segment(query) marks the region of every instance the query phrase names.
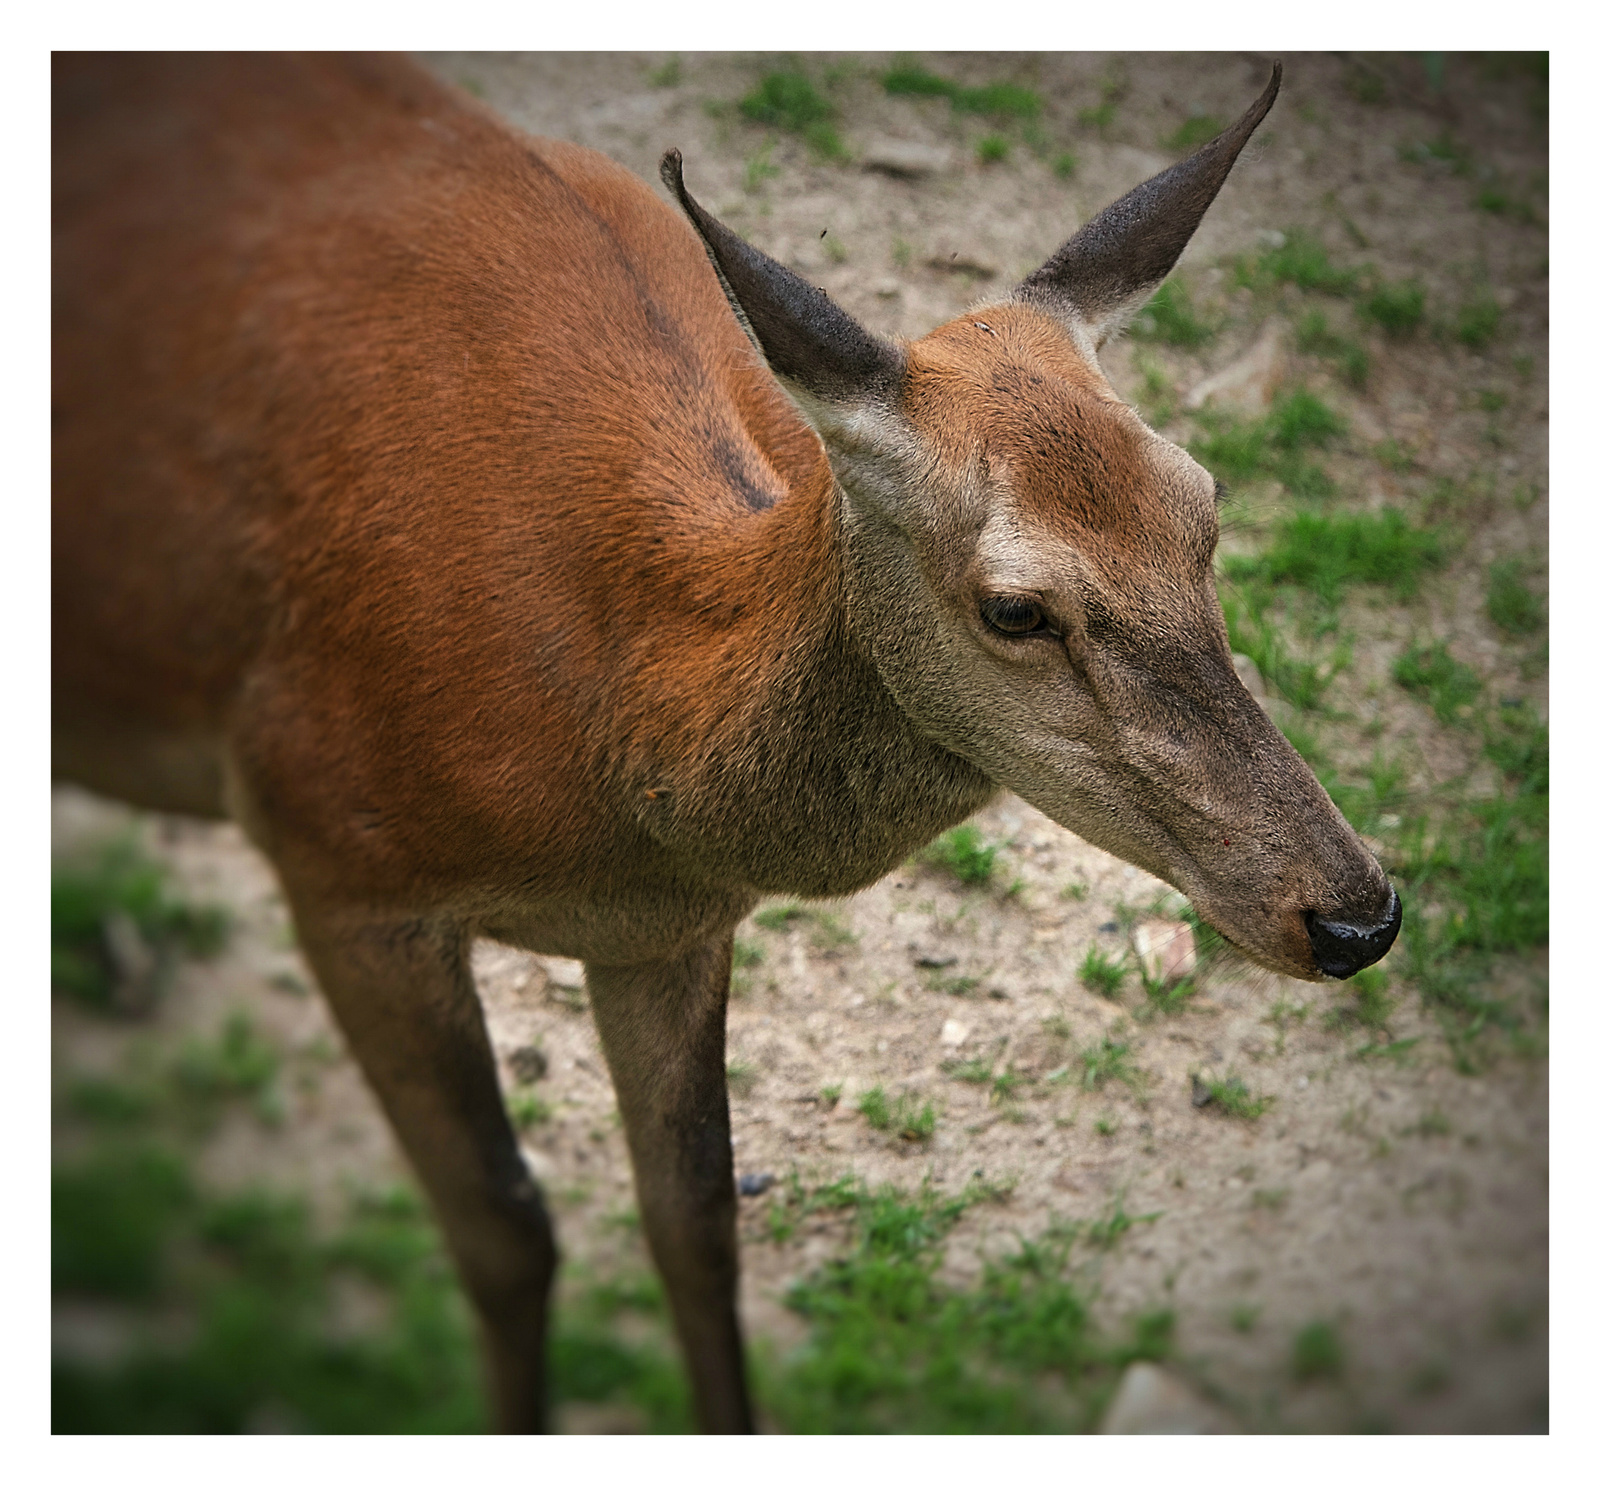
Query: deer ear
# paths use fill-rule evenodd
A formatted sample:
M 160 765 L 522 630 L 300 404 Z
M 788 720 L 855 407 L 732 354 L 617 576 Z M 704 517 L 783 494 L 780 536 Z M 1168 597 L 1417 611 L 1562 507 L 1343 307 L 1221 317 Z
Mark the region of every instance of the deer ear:
M 672 148 L 662 158 L 659 173 L 699 235 L 735 316 L 775 373 L 791 389 L 827 404 L 855 404 L 867 400 L 887 401 L 900 381 L 904 357 L 897 347 L 871 334 L 820 290 L 741 239 L 700 206 L 683 185 L 681 152 Z
M 1276 99 L 1282 74 L 1282 63 L 1275 63 L 1266 90 L 1232 126 L 1195 153 L 1127 193 L 1074 234 L 1051 259 L 1018 286 L 1014 298 L 1038 306 L 1081 328 L 1096 348 L 1128 321 L 1173 267 L 1221 187 L 1242 148 Z

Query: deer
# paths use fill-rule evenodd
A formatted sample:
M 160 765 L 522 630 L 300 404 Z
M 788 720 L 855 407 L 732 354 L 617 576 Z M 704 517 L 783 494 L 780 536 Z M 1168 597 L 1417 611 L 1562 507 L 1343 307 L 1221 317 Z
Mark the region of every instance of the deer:
M 744 1368 L 724 1031 L 734 929 L 766 894 L 828 899 L 860 891 L 1006 789 L 1084 839 L 1169 883 L 1250 962 L 1307 982 L 1347 978 L 1389 951 L 1402 909 L 1385 872 L 1236 674 L 1213 571 L 1220 490 L 1210 474 L 1116 395 L 1098 355 L 1169 274 L 1279 90 L 1282 64 L 1235 124 L 1095 215 L 1014 289 L 907 343 L 882 336 L 724 225 L 690 194 L 676 149 L 660 162 L 670 202 L 599 152 L 523 134 L 412 62 L 391 57 L 56 56 L 53 63 L 53 773 L 145 809 L 235 821 L 274 867 L 315 979 L 435 1212 L 479 1323 L 495 1426 L 524 1433 L 547 1427 L 545 1336 L 558 1251 L 551 1220 L 507 1116 L 469 957 L 478 938 L 580 961 L 630 1150 L 642 1228 L 662 1280 L 704 1431 L 750 1431 L 755 1423 Z

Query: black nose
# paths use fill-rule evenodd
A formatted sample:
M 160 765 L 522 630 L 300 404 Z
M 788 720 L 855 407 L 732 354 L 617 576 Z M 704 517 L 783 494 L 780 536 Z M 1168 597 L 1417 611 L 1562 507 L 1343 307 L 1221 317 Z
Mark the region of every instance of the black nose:
M 1366 925 L 1332 921 L 1311 910 L 1306 911 L 1304 917 L 1314 959 L 1319 969 L 1329 978 L 1346 979 L 1379 960 L 1388 952 L 1399 932 L 1402 916 L 1400 899 L 1392 888 L 1387 912 L 1381 923 Z

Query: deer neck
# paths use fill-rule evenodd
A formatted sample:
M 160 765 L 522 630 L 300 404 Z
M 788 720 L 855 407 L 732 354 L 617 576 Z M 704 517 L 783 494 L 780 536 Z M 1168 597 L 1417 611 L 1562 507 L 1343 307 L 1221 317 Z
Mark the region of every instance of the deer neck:
M 774 508 L 739 523 L 702 560 L 726 577 L 725 633 L 701 652 L 705 694 L 694 699 L 693 722 L 666 750 L 672 757 L 643 814 L 651 836 L 706 870 L 760 892 L 832 897 L 862 889 L 993 796 L 995 785 L 980 771 L 933 741 L 910 720 L 883 683 L 862 628 L 866 618 L 850 545 L 844 540 L 843 496 L 825 463 L 814 476 L 789 489 Z

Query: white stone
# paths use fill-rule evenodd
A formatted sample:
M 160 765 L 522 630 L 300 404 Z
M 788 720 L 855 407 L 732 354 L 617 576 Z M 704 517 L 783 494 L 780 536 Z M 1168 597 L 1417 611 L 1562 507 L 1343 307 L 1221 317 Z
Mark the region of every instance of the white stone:
M 864 168 L 903 177 L 912 178 L 946 172 L 952 164 L 954 152 L 944 147 L 899 139 L 881 138 L 866 144 L 861 157 Z
M 1252 658 L 1241 653 L 1233 653 L 1232 658 L 1233 666 L 1240 679 L 1254 699 L 1263 704 L 1267 701 L 1266 684 L 1258 666 Z
M 1156 984 L 1164 984 L 1194 973 L 1197 967 L 1197 955 L 1192 931 L 1187 922 L 1179 920 L 1151 919 L 1136 927 L 1133 937 L 1133 947 L 1147 978 Z
M 581 990 L 585 987 L 584 969 L 581 960 L 553 957 L 544 957 L 542 961 L 551 986 L 566 990 Z
M 1217 1411 L 1193 1393 L 1187 1386 L 1152 1362 L 1139 1361 L 1129 1365 L 1099 1427 L 1099 1433 L 1146 1435 L 1173 1434 L 1208 1434 L 1225 1432 L 1223 1421 Z
M 967 1039 L 970 1034 L 970 1029 L 964 1024 L 952 1018 L 944 1022 L 940 1035 L 940 1040 L 943 1045 L 952 1048 L 960 1047 Z

